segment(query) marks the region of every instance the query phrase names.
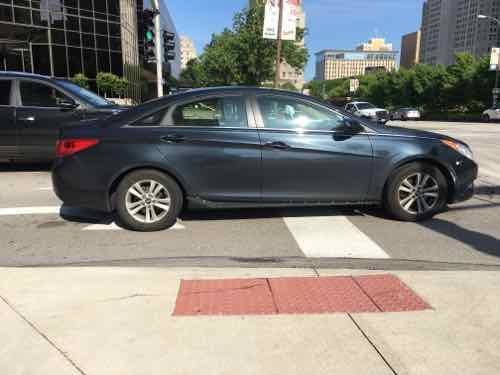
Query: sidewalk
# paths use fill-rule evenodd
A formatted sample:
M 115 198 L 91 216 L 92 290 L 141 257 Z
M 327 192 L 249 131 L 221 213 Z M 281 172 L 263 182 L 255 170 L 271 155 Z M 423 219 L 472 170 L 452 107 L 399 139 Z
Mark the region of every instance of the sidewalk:
M 0 374 L 19 375 L 58 374 L 115 375 L 138 374 L 282 375 L 349 374 L 500 374 L 500 272 L 392 272 L 429 303 L 433 309 L 419 312 L 314 315 L 295 315 L 188 317 L 172 317 L 181 279 L 197 279 L 301 276 L 316 277 L 315 271 L 306 269 L 194 269 L 117 268 L 41 268 L 37 269 L 0 269 Z M 383 274 L 379 271 L 319 271 L 321 276 Z

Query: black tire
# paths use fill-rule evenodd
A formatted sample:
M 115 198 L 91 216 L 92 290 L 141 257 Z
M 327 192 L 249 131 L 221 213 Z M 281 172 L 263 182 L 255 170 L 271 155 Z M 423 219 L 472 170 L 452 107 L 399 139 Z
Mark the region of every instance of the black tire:
M 490 116 L 488 114 L 484 114 L 482 118 L 483 118 L 483 121 L 487 123 L 491 122 Z
M 398 220 L 410 222 L 417 222 L 427 220 L 433 217 L 444 210 L 447 205 L 449 188 L 447 180 L 441 171 L 436 167 L 427 163 L 419 162 L 415 162 L 403 166 L 395 171 L 390 178 L 386 186 L 384 201 L 384 205 L 389 214 L 393 217 Z M 435 204 L 429 211 L 421 213 L 411 213 L 404 209 L 400 201 L 400 194 L 399 189 L 403 182 L 409 177 L 418 173 L 427 174 L 434 178 L 438 187 L 438 195 Z
M 144 169 L 132 172 L 124 177 L 118 187 L 115 199 L 115 206 L 119 224 L 128 229 L 143 232 L 153 232 L 167 229 L 176 224 L 179 215 L 183 207 L 183 193 L 177 182 L 167 175 L 157 170 Z M 153 223 L 146 223 L 136 220 L 128 211 L 126 202 L 129 189 L 139 181 L 151 180 L 163 185 L 168 192 L 170 199 L 170 207 L 165 217 L 158 221 Z

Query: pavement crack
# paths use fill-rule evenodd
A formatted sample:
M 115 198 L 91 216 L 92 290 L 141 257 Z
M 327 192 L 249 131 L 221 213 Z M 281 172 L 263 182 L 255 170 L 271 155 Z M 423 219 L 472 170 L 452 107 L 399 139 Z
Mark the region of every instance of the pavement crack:
M 363 336 L 376 352 L 378 355 L 394 375 L 398 375 L 398 374 L 394 368 L 370 338 L 363 330 L 361 327 L 350 313 L 347 313 L 348 316 L 355 326 Z
M 71 359 L 67 353 L 57 346 L 57 344 L 52 340 L 39 328 L 24 315 L 18 310 L 4 297 L 0 295 L 0 299 L 20 318 L 27 324 L 40 336 L 54 349 L 67 360 L 67 361 L 79 374 L 83 375 L 87 375 L 82 368 L 77 365 L 74 360 Z
M 257 283 L 259 284 L 254 284 L 242 287 L 236 288 L 221 289 L 209 290 L 194 292 L 183 293 L 179 296 L 182 296 L 199 295 L 206 294 L 225 293 L 235 291 L 242 290 L 246 290 L 258 287 L 262 287 L 264 285 L 261 283 Z
M 159 294 L 149 294 L 135 293 L 137 294 L 133 294 L 120 297 L 110 298 L 97 301 L 98 302 L 100 303 L 105 302 L 111 302 L 138 298 L 155 297 L 162 296 Z

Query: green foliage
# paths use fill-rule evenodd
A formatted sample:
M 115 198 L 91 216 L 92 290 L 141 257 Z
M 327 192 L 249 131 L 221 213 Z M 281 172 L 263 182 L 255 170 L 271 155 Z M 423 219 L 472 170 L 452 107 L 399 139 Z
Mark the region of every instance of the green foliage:
M 274 79 L 277 42 L 272 40 L 263 39 L 262 34 L 264 18 L 264 6 L 261 4 L 244 10 L 235 15 L 232 28 L 223 30 L 221 34 L 213 34 L 211 40 L 198 60 L 190 63 L 182 74 L 182 80 L 191 83 L 193 87 L 231 85 L 243 85 L 258 86 L 267 81 Z M 291 41 L 283 41 L 283 57 L 291 66 L 299 71 L 303 70 L 308 60 L 308 51 Z M 298 39 L 302 40 L 305 34 L 304 30 L 298 30 Z
M 70 79 L 72 82 L 85 89 L 89 89 L 90 88 L 89 84 L 89 80 L 84 74 L 80 73 L 78 73 Z
M 121 96 L 125 95 L 129 85 L 129 81 L 125 78 L 121 78 L 111 73 L 101 72 L 97 74 L 96 81 L 97 87 L 99 92 L 106 95 L 114 95 Z
M 427 112 L 441 112 L 451 110 L 456 111 L 479 112 L 490 105 L 492 91 L 494 84 L 494 73 L 489 72 L 489 59 L 486 57 L 478 59 L 469 54 L 457 54 L 455 63 L 447 67 L 439 65 L 435 66 L 420 64 L 411 69 L 402 69 L 391 72 L 380 72 L 359 77 L 360 86 L 355 96 L 360 99 L 369 101 L 378 106 L 392 108 L 411 106 L 420 108 Z M 346 96 L 349 89 L 349 79 L 341 79 L 330 81 L 314 81 L 307 83 L 312 95 L 326 99 L 331 99 L 340 95 Z

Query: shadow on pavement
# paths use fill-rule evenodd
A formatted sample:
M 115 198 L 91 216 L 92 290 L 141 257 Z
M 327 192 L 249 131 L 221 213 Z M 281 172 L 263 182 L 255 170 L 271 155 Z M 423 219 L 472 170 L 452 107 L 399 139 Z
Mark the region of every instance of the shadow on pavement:
M 44 164 L 21 163 L 0 163 L 0 172 L 49 172 L 51 169 L 51 164 L 43 163 Z
M 433 231 L 447 236 L 463 243 L 480 252 L 495 256 L 500 257 L 500 240 L 492 236 L 464 228 L 454 223 L 437 218 L 420 224 Z
M 357 216 L 362 214 L 354 207 L 346 208 L 318 207 L 310 208 L 305 208 L 301 207 L 293 208 L 288 207 L 286 208 L 253 208 L 231 209 L 203 210 L 189 210 L 185 211 L 181 214 L 180 219 L 185 221 L 222 220 L 242 220 L 265 219 L 289 217 L 308 217 L 331 216 Z
M 483 185 L 475 188 L 475 194 L 478 195 L 491 195 L 489 196 L 496 195 L 500 195 L 500 186 L 489 186 Z

